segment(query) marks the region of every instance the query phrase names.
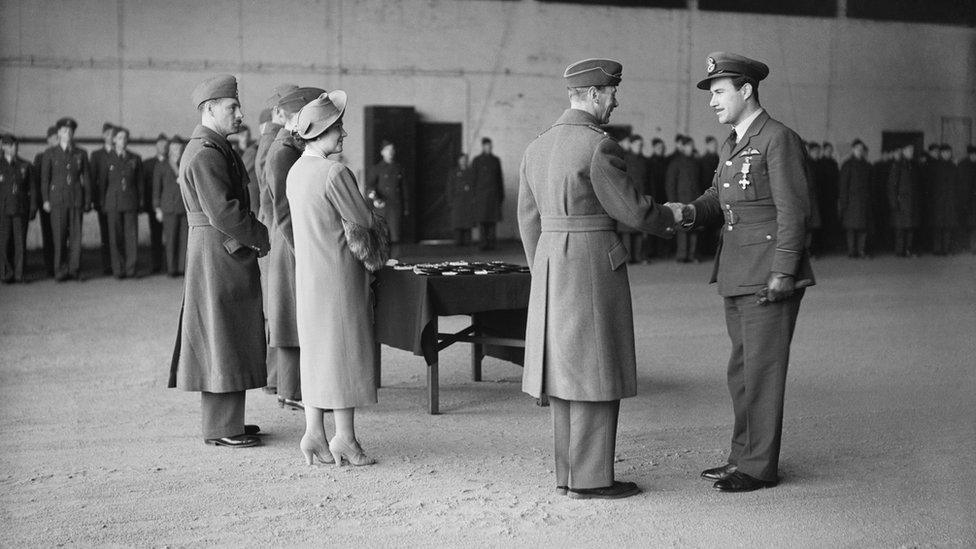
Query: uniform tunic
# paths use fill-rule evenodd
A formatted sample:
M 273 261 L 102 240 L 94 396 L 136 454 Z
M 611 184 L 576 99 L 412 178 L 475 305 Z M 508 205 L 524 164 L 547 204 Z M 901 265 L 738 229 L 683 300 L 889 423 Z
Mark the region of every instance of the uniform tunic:
M 666 195 L 668 201 L 685 203 L 689 203 L 697 198 L 703 190 L 700 185 L 701 179 L 701 166 L 695 159 L 683 154 L 677 154 L 668 166 L 666 173 Z
M 636 366 L 631 296 L 626 264 L 629 254 L 615 231 L 617 221 L 661 236 L 669 236 L 674 219 L 671 212 L 640 193 L 627 173 L 623 149 L 600 128 L 594 116 L 577 109 L 567 109 L 554 125 L 527 146 L 520 168 L 518 208 L 519 230 L 532 275 L 522 390 L 538 398 L 542 393 L 566 400 L 609 401 L 636 395 Z
M 474 216 L 476 221 L 482 223 L 495 223 L 501 220 L 501 205 L 504 199 L 504 187 L 501 164 L 497 156 L 483 153 L 475 157 L 471 164 L 471 169 L 474 175 L 474 188 L 475 192 L 474 203 Z
M 928 182 L 929 186 L 928 199 L 926 206 L 928 211 L 926 217 L 931 227 L 942 229 L 950 229 L 958 226 L 960 205 L 958 201 L 957 184 L 957 167 L 951 160 L 929 160 L 932 165 L 929 173 L 931 178 Z
M 158 208 L 163 214 L 163 234 L 166 251 L 165 255 L 168 272 L 173 276 L 185 271 L 188 228 L 186 217 L 186 212 L 177 178 L 178 173 L 167 160 L 156 164 L 153 175 L 152 194 L 152 205 L 154 209 Z
M 388 224 L 392 242 L 400 242 L 402 234 L 402 221 L 404 208 L 407 202 L 404 173 L 402 166 L 396 161 L 389 163 L 380 160 L 370 171 L 366 186 L 366 193 L 375 192 L 378 199 L 385 202 L 384 208 L 376 208 L 376 212 L 385 218 Z
M 25 232 L 28 218 L 34 215 L 37 205 L 32 190 L 33 177 L 31 164 L 20 157 L 13 157 L 9 163 L 4 155 L 0 154 L 0 267 L 0 277 L 7 281 L 11 278 L 18 280 L 22 279 L 24 259 Z M 13 265 L 9 265 L 8 246 L 13 246 Z
M 863 231 L 869 229 L 872 203 L 872 192 L 871 188 L 872 167 L 868 161 L 851 157 L 845 161 L 840 170 L 839 183 L 838 211 L 844 228 L 848 230 Z
M 377 399 L 373 370 L 375 345 L 370 288 L 371 275 L 349 249 L 342 222 L 352 223 L 368 229 L 373 226 L 372 214 L 352 173 L 340 163 L 306 153 L 294 164 L 287 177 L 286 192 L 291 211 L 295 251 L 297 310 L 297 324 L 301 349 L 300 366 L 303 403 L 314 407 L 338 409 L 375 403 Z
M 913 160 L 901 160 L 894 162 L 891 166 L 888 178 L 887 193 L 890 213 L 889 220 L 892 227 L 898 229 L 913 229 L 918 227 L 920 216 L 917 201 L 917 188 L 918 170 Z
M 255 248 L 268 248 L 268 229 L 256 219 L 249 209 L 246 172 L 242 162 L 225 137 L 199 124 L 195 129 L 181 158 L 179 180 L 190 227 L 188 241 L 186 276 L 179 334 L 174 352 L 169 386 L 189 391 L 235 392 L 264 386 L 266 381 L 265 356 L 266 350 L 260 281 Z
M 450 209 L 451 229 L 470 229 L 477 223 L 473 215 L 474 201 L 473 174 L 469 168 L 464 169 L 456 168 L 450 172 L 446 187 L 446 194 Z
M 299 347 L 295 302 L 295 269 L 294 242 L 291 215 L 286 192 L 286 179 L 291 166 L 301 157 L 301 152 L 288 130 L 282 128 L 269 148 L 265 166 L 265 179 L 270 197 L 273 217 L 271 248 L 268 265 L 267 300 L 266 314 L 268 322 L 269 345 L 273 347 Z
M 137 249 L 137 216 L 141 201 L 140 193 L 142 184 L 141 159 L 127 150 L 120 154 L 114 151 L 107 155 L 108 174 L 100 203 L 108 221 L 109 243 L 112 269 L 116 276 L 134 276 L 136 271 Z

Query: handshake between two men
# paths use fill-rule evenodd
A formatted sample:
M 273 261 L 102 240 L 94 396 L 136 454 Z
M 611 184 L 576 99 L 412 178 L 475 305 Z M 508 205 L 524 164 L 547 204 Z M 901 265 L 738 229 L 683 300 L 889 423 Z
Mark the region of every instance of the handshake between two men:
M 771 271 L 766 283 L 756 294 L 758 304 L 763 305 L 770 303 L 782 301 L 792 296 L 795 290 L 795 281 L 793 276 L 782 273 Z M 694 204 L 685 204 L 677 202 L 668 202 L 663 205 L 670 209 L 674 217 L 675 231 L 687 231 L 695 229 L 696 213 Z

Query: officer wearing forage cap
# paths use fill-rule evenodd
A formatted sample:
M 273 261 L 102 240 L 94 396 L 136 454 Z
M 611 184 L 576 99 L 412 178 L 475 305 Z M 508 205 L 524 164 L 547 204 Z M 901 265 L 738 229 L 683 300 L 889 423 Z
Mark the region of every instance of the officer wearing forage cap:
M 286 180 L 290 169 L 302 154 L 302 148 L 295 141 L 291 134 L 300 109 L 326 92 L 321 88 L 301 87 L 281 98 L 276 106 L 284 116 L 285 123 L 268 149 L 264 178 L 267 185 L 272 207 L 269 214 L 272 249 L 267 262 L 266 305 L 265 311 L 268 325 L 269 349 L 274 349 L 278 400 L 280 405 L 295 408 L 301 408 L 300 355 L 296 315 L 294 241 L 289 203 L 286 194 Z
M 33 194 L 40 205 L 42 195 L 41 188 L 41 178 L 43 165 L 49 150 L 57 144 L 59 139 L 57 126 L 50 126 L 46 131 L 47 147 L 35 155 L 33 163 Z M 39 207 L 38 212 L 42 238 L 42 248 L 44 263 L 48 276 L 54 276 L 54 268 L 53 251 L 54 247 L 51 220 L 49 212 Z
M 264 177 L 268 152 L 271 144 L 284 124 L 284 117 L 278 106 L 278 102 L 285 96 L 298 89 L 297 84 L 283 83 L 274 87 L 271 95 L 266 101 L 267 116 L 262 112 L 259 120 L 262 124 L 255 159 L 255 170 L 258 187 L 259 201 L 257 218 L 270 229 L 273 219 L 271 198 L 268 189 L 267 181 Z M 275 394 L 277 383 L 277 352 L 276 348 L 268 347 L 267 352 L 267 383 L 266 392 Z M 264 298 L 264 308 L 266 312 L 268 308 L 267 297 L 267 287 L 268 275 L 267 266 L 270 258 L 264 257 L 259 260 L 259 266 L 262 275 L 261 281 Z
M 720 150 L 719 164 L 710 188 L 690 205 L 682 208 L 684 228 L 692 228 L 725 220 L 711 281 L 718 283 L 718 293 L 723 296 L 727 329 L 733 346 L 728 366 L 728 385 L 733 402 L 734 418 L 731 449 L 726 465 L 704 471 L 701 477 L 714 482 L 715 489 L 728 492 L 748 491 L 777 485 L 785 385 L 791 340 L 804 288 L 814 283 L 806 242 L 808 221 L 811 209 L 803 143 L 796 133 L 771 117 L 759 104 L 759 82 L 767 77 L 770 69 L 763 63 L 737 54 L 714 52 L 706 58 L 706 76 L 696 86 L 711 93 L 710 107 L 714 108 L 719 122 L 730 125 L 733 131 Z
M 663 237 L 671 237 L 676 219 L 674 213 L 641 193 L 628 173 L 624 150 L 599 127 L 607 123 L 617 103 L 615 95 L 622 73 L 621 63 L 606 59 L 588 59 L 569 65 L 564 74 L 571 106 L 526 148 L 520 168 L 518 207 L 519 228 L 532 279 L 527 323 L 523 391 L 537 398 L 548 394 L 553 415 L 555 467 L 557 491 L 578 499 L 628 497 L 641 491 L 633 482 L 618 482 L 614 477 L 614 454 L 620 399 L 636 395 L 636 362 L 631 297 L 627 271 L 628 252 L 615 232 L 618 222 Z
M 201 392 L 204 440 L 209 444 L 228 447 L 244 447 L 258 445 L 257 427 L 244 425 L 245 390 L 264 386 L 266 381 L 265 358 L 266 346 L 258 258 L 267 254 L 269 249 L 268 230 L 250 211 L 247 188 L 248 178 L 242 159 L 226 138 L 240 129 L 243 116 L 238 98 L 237 81 L 232 75 L 219 75 L 204 81 L 195 88 L 190 98 L 202 117 L 181 157 L 178 176 L 189 227 L 183 308 L 171 368 L 169 387 Z

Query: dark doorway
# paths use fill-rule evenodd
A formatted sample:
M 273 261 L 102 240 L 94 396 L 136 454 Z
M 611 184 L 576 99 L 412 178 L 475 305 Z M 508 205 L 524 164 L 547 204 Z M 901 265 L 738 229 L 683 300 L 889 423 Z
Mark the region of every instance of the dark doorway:
M 453 236 L 450 220 L 450 206 L 446 199 L 447 178 L 455 167 L 462 148 L 462 123 L 430 123 L 424 122 L 417 125 L 417 189 L 415 205 L 418 213 L 417 222 L 418 236 L 420 240 L 451 240 Z
M 401 220 L 401 241 L 406 242 L 416 242 L 416 195 L 415 191 L 416 157 L 416 139 L 417 117 L 413 106 L 365 106 L 364 111 L 364 127 L 365 131 L 364 154 L 364 171 L 367 183 L 374 167 L 380 160 L 380 146 L 383 141 L 388 141 L 394 144 L 396 152 L 395 160 L 403 167 L 404 178 L 403 184 L 404 210 L 406 211 Z

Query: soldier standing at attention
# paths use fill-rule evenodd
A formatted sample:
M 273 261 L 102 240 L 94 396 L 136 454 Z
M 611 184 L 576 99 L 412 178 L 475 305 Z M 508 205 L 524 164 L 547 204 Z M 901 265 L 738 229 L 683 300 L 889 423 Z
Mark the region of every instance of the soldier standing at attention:
M 737 54 L 717 52 L 707 57 L 707 76 L 696 86 L 711 93 L 710 107 L 714 109 L 720 122 L 734 128 L 721 150 L 719 167 L 711 188 L 682 210 L 686 229 L 724 218 L 723 236 L 712 277 L 724 299 L 726 323 L 732 346 L 727 375 L 734 413 L 731 449 L 726 465 L 703 471 L 701 476 L 722 492 L 744 492 L 777 485 L 786 378 L 792 337 L 805 287 L 814 283 L 806 245 L 806 228 L 810 210 L 803 142 L 795 132 L 773 118 L 760 106 L 758 84 L 770 73 L 766 64 Z
M 265 315 L 267 319 L 269 339 L 268 344 L 276 353 L 277 398 L 280 406 L 295 409 L 303 409 L 300 376 L 300 350 L 297 325 L 294 239 L 290 206 L 286 193 L 286 181 L 290 169 L 301 156 L 303 151 L 292 136 L 298 112 L 307 104 L 326 92 L 321 88 L 301 87 L 281 98 L 277 106 L 284 115 L 284 125 L 269 148 L 266 160 L 264 177 L 267 184 L 272 206 L 272 222 L 269 228 L 271 235 L 271 250 L 267 267 L 268 277 Z
M 947 144 L 942 144 L 939 149 L 939 158 L 931 162 L 929 186 L 929 199 L 926 205 L 929 212 L 927 217 L 932 231 L 932 250 L 935 255 L 946 255 L 952 252 L 952 237 L 958 225 L 959 217 L 959 206 L 957 188 L 957 168 L 952 158 L 952 148 Z
M 142 167 L 140 158 L 127 149 L 129 134 L 127 129 L 117 126 L 113 131 L 114 150 L 108 155 L 108 178 L 100 202 L 108 220 L 110 252 L 113 276 L 118 279 L 136 277 L 138 240 L 137 231 L 138 223 L 137 219 L 140 202 L 140 194 L 142 183 Z
M 404 171 L 401 165 L 395 160 L 396 152 L 395 145 L 388 141 L 382 141 L 380 150 L 381 160 L 369 170 L 369 174 L 365 186 L 367 199 L 371 200 L 375 211 L 387 221 L 390 233 L 391 242 L 395 245 L 400 243 L 402 238 L 403 218 L 409 216 L 409 203 L 405 187 Z
M 903 147 L 900 154 L 890 168 L 887 185 L 887 194 L 890 215 L 889 220 L 894 232 L 894 240 L 895 252 L 898 257 L 916 257 L 914 246 L 915 231 L 919 223 L 919 208 L 917 196 L 919 186 L 917 182 L 919 170 L 914 159 L 914 145 L 908 144 Z
M 55 279 L 60 282 L 70 278 L 81 280 L 80 266 L 83 213 L 91 209 L 92 193 L 87 152 L 74 145 L 74 134 L 78 124 L 73 118 L 62 118 L 57 122 L 58 134 L 58 144 L 48 149 L 42 165 L 41 188 L 44 210 L 50 213 L 54 245 Z
M 666 178 L 667 198 L 668 202 L 689 203 L 699 196 L 702 191 L 700 184 L 700 163 L 693 156 L 693 145 L 690 138 L 682 137 L 675 155 L 667 168 Z M 682 231 L 677 236 L 677 246 L 676 261 L 680 263 L 689 263 L 697 260 L 697 242 L 700 229 L 692 231 Z
M 891 235 L 889 229 L 889 219 L 890 215 L 887 197 L 887 184 L 890 171 L 896 154 L 890 150 L 882 151 L 882 157 L 872 167 L 872 182 L 871 191 L 873 198 L 871 202 L 872 206 L 871 211 L 872 222 L 870 234 L 873 249 L 887 249 L 891 244 Z
M 456 244 L 461 247 L 469 245 L 471 239 L 471 230 L 474 225 L 471 213 L 473 206 L 473 187 L 472 174 L 469 168 L 467 155 L 462 153 L 457 157 L 457 165 L 449 174 L 446 189 L 447 200 L 450 207 L 451 226 L 456 236 Z
M 958 165 L 959 188 L 962 196 L 961 203 L 963 210 L 961 217 L 963 227 L 968 230 L 968 244 L 971 252 L 976 255 L 976 146 L 970 145 L 967 149 L 967 156 Z
M 262 128 L 255 155 L 254 169 L 258 184 L 259 204 L 251 204 L 251 210 L 256 216 L 257 220 L 269 229 L 269 238 L 274 218 L 272 201 L 265 176 L 267 156 L 271 145 L 284 125 L 285 115 L 277 105 L 282 97 L 298 89 L 298 85 L 285 83 L 275 87 L 272 94 L 267 100 L 267 116 L 263 110 L 261 114 Z M 267 384 L 264 391 L 270 394 L 276 394 L 277 382 L 276 355 L 277 349 L 269 346 L 266 351 Z M 269 278 L 268 265 L 270 258 L 266 256 L 258 259 L 261 278 L 263 308 L 266 320 L 269 306 L 267 301 L 268 293 L 267 283 Z M 269 337 L 266 323 L 265 337 Z
M 256 219 L 250 209 L 246 170 L 241 159 L 226 138 L 240 129 L 243 117 L 235 76 L 217 75 L 202 82 L 192 92 L 192 101 L 201 117 L 181 158 L 179 179 L 189 227 L 186 275 L 183 306 L 168 387 L 201 392 L 203 438 L 206 444 L 237 448 L 260 445 L 259 427 L 244 425 L 245 390 L 264 386 L 266 382 L 265 358 L 266 344 L 258 258 L 267 254 L 270 246 L 267 228 Z
M 91 172 L 90 179 L 92 191 L 93 207 L 95 209 L 98 222 L 101 245 L 101 254 L 103 274 L 110 275 L 112 270 L 109 240 L 109 230 L 107 217 L 102 207 L 101 200 L 107 186 L 108 168 L 108 159 L 114 148 L 113 137 L 115 125 L 109 122 L 104 122 L 102 128 L 103 146 L 92 152 L 89 164 Z
M 186 210 L 182 200 L 181 190 L 177 181 L 179 170 L 179 163 L 184 147 L 183 139 L 177 135 L 169 139 L 167 159 L 156 163 L 153 176 L 152 201 L 156 220 L 162 223 L 165 248 L 165 259 L 168 275 L 172 277 L 182 276 L 185 270 L 188 226 L 187 228 Z
M 18 140 L 12 135 L 3 135 L 0 139 L 0 198 L 0 278 L 4 283 L 23 282 L 24 248 L 25 243 L 24 234 L 28 219 L 36 213 L 37 204 L 31 188 L 33 179 L 31 164 L 18 156 Z M 13 264 L 11 265 L 7 252 L 11 244 L 13 249 Z
M 482 153 L 472 160 L 471 167 L 474 179 L 474 203 L 476 219 L 479 223 L 481 243 L 480 250 L 494 250 L 496 246 L 496 230 L 497 224 L 501 219 L 501 205 L 504 200 L 504 184 L 500 159 L 492 153 L 492 140 L 485 136 L 481 141 Z
M 872 167 L 866 159 L 867 147 L 861 140 L 855 139 L 852 145 L 852 155 L 843 164 L 840 170 L 839 179 L 838 214 L 846 233 L 848 257 L 855 258 L 867 257 L 866 247 L 867 233 L 870 223 L 872 200 Z
M 153 191 L 155 169 L 159 165 L 165 165 L 167 161 L 167 152 L 170 141 L 164 133 L 160 133 L 157 137 L 155 143 L 156 152 L 154 156 L 142 160 L 141 178 L 139 191 L 140 195 L 139 213 L 147 213 L 150 236 L 151 268 L 153 274 L 162 272 L 164 265 L 163 225 L 156 213 L 153 201 L 154 196 Z
M 47 276 L 55 277 L 54 266 L 54 247 L 50 213 L 41 207 L 43 198 L 41 187 L 41 177 L 44 160 L 48 150 L 58 144 L 59 139 L 57 127 L 53 125 L 47 129 L 46 137 L 47 141 L 47 148 L 39 152 L 35 156 L 33 164 L 33 194 L 37 203 L 42 240 L 42 253 Z
M 677 215 L 638 190 L 627 172 L 623 149 L 600 126 L 607 123 L 617 103 L 615 95 L 623 71 L 620 62 L 603 59 L 587 59 L 568 66 L 564 74 L 571 107 L 548 129 L 527 146 L 519 171 L 518 222 L 526 257 L 532 273 L 522 390 L 536 398 L 549 395 L 553 419 L 556 490 L 575 499 L 612 499 L 633 496 L 641 491 L 634 482 L 621 482 L 614 478 L 614 458 L 620 399 L 635 396 L 637 387 L 633 316 L 627 265 L 628 253 L 615 231 L 618 222 L 661 236 L 671 236 Z

